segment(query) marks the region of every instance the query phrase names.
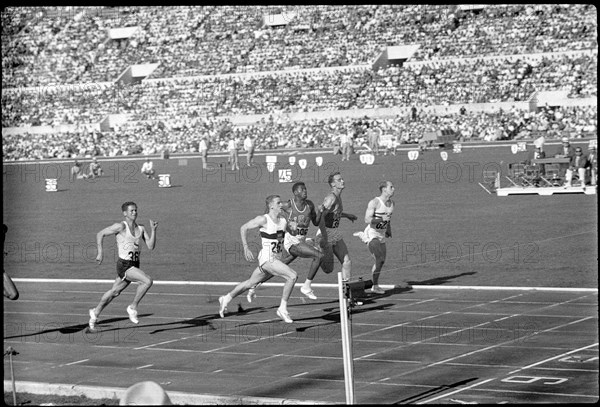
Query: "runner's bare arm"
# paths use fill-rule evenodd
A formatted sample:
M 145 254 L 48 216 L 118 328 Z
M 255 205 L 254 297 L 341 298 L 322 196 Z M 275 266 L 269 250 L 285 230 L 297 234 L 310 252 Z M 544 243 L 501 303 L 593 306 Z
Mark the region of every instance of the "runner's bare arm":
M 123 230 L 124 226 L 123 222 L 119 222 L 101 230 L 101 231 L 97 233 L 96 239 L 97 245 L 97 255 L 96 260 L 99 266 L 102 262 L 103 258 L 103 237 L 116 234 Z
M 249 261 L 254 260 L 254 256 L 248 246 L 247 242 L 247 238 L 246 234 L 249 229 L 254 229 L 264 225 L 266 222 L 266 217 L 260 215 L 241 226 L 240 230 L 241 236 L 245 257 Z

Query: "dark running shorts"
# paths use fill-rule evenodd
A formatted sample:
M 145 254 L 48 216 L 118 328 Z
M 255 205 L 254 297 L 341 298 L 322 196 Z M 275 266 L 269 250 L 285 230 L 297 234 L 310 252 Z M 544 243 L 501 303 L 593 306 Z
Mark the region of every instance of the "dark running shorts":
M 128 269 L 132 267 L 140 268 L 139 267 L 140 263 L 139 262 L 121 259 L 119 258 L 116 266 L 118 275 L 122 280 L 125 279 L 125 274 Z

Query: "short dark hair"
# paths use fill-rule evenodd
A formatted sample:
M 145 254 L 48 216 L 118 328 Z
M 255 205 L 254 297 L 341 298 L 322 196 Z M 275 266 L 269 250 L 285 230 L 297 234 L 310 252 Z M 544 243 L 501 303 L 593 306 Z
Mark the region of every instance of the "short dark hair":
M 125 212 L 129 206 L 135 206 L 137 209 L 137 204 L 131 201 L 130 201 L 123 203 L 121 207 L 123 212 Z
M 328 180 L 329 185 L 331 186 L 334 178 L 337 175 L 339 175 L 342 174 L 338 171 L 335 172 L 329 175 Z
M 379 190 L 381 193 L 383 189 L 387 187 L 388 183 L 388 181 L 386 180 L 379 182 Z
M 301 186 L 302 186 L 306 187 L 304 182 L 302 182 L 301 181 L 293 184 L 292 188 L 292 192 L 295 193 L 299 190 Z

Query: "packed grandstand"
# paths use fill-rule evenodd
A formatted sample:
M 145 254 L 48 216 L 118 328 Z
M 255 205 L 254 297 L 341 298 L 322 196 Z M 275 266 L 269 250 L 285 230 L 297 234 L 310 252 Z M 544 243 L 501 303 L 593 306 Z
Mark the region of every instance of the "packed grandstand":
M 225 150 L 231 136 L 255 135 L 258 149 L 317 147 L 329 147 L 350 128 L 358 143 L 373 123 L 400 143 L 418 143 L 425 133 L 449 129 L 459 141 L 532 140 L 542 135 L 548 138 L 597 136 L 597 8 L 590 4 L 410 5 L 282 6 L 21 7 L 9 7 L 2 10 L 2 116 L 4 161 L 144 154 L 197 152 L 200 138 L 207 135 L 211 142 L 211 151 Z M 403 51 L 400 57 L 392 58 L 392 49 Z

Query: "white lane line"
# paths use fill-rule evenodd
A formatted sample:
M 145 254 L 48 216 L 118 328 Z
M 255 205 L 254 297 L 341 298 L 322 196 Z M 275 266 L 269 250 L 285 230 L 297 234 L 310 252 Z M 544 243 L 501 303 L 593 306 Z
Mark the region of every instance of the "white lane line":
M 482 302 L 478 301 L 475 304 L 452 311 L 448 311 L 437 314 L 435 314 L 420 318 L 413 321 L 409 321 L 391 326 L 387 326 L 383 328 L 376 330 L 353 336 L 356 338 L 367 335 L 370 335 L 376 332 L 379 332 L 399 327 L 434 318 L 451 314 L 459 314 L 463 311 L 471 308 L 480 307 L 488 304 L 492 301 L 486 301 Z M 457 330 L 447 333 L 441 336 L 452 335 L 470 329 L 476 328 L 481 326 L 487 324 L 494 322 L 495 321 L 486 321 L 480 324 Z M 505 298 L 504 299 L 505 300 L 521 296 L 521 294 L 517 295 L 513 295 Z M 426 338 L 422 340 L 414 343 L 420 343 L 428 340 L 432 338 Z M 495 300 L 493 301 L 502 301 L 503 299 Z
M 188 339 L 191 337 L 187 337 L 185 338 L 180 338 L 162 342 L 152 344 L 140 347 L 134 348 L 132 349 L 137 350 L 145 349 L 147 348 L 156 346 L 161 345 L 167 344 L 180 341 L 183 340 Z
M 594 400 L 598 400 L 598 395 L 589 395 L 578 393 L 570 393 L 550 392 L 528 391 L 515 390 L 503 389 L 489 389 L 485 389 L 485 393 L 486 392 L 500 393 L 502 397 L 504 393 L 511 393 L 520 395 L 522 397 L 531 397 L 531 395 L 537 395 L 555 397 L 560 396 L 564 397 L 581 398 L 589 398 Z
M 89 359 L 83 359 L 85 360 L 81 360 L 65 364 L 59 366 L 68 366 L 76 364 L 85 362 L 91 360 Z
M 294 378 L 303 376 L 309 373 L 310 372 L 305 372 L 301 373 L 291 376 L 292 377 Z
M 418 404 L 424 404 L 446 397 L 459 393 L 463 391 L 471 389 L 484 384 L 493 380 L 495 380 L 495 378 L 491 378 L 481 382 L 456 390 L 452 392 L 443 394 L 433 398 L 419 402 L 415 403 Z
M 599 345 L 599 343 L 595 343 L 590 345 L 577 349 L 555 356 L 549 358 L 532 364 L 527 366 L 522 367 L 516 370 L 510 372 L 507 374 L 513 374 L 521 371 L 527 369 L 531 368 L 536 366 L 553 360 L 559 358 L 590 348 L 595 347 Z M 572 323 L 581 322 L 579 321 L 575 321 Z M 588 319 L 590 318 L 585 318 Z
M 153 364 L 149 364 L 147 365 L 142 366 L 135 368 L 138 369 L 142 369 L 153 366 Z
M 436 285 L 413 285 L 413 289 L 434 290 L 486 290 L 497 291 L 501 290 L 518 291 L 535 291 L 558 292 L 587 292 L 598 293 L 598 288 L 579 288 L 557 287 L 533 287 L 511 286 L 466 286 L 456 285 L 452 286 Z M 113 284 L 115 280 L 85 279 L 61 279 L 39 278 L 13 278 L 13 281 L 25 283 L 80 283 L 84 284 L 93 283 L 100 283 Z M 180 281 L 154 280 L 153 285 L 188 285 L 211 286 L 235 286 L 239 282 L 222 282 L 200 281 Z M 312 286 L 324 288 L 337 288 L 337 284 L 317 283 L 313 283 Z M 261 285 L 265 287 L 283 287 L 284 283 L 267 283 Z M 380 285 L 385 289 L 393 289 L 395 285 Z M 299 287 L 303 284 L 298 282 L 295 286 Z
M 499 347 L 515 341 L 515 338 L 507 341 L 476 350 L 450 358 L 446 359 L 427 365 L 427 367 L 433 366 L 446 363 L 467 356 Z M 588 317 L 575 321 L 573 321 L 560 325 L 528 335 L 524 336 L 523 338 L 529 337 L 554 330 L 560 328 L 573 324 L 587 320 L 594 317 Z M 513 316 L 521 316 L 524 314 L 516 314 Z M 483 323 L 478 325 L 484 325 Z M 516 370 L 519 371 L 520 369 Z
M 443 364 L 468 356 L 478 353 L 487 351 L 494 348 L 501 347 L 515 341 L 517 339 L 513 339 L 502 342 L 486 347 L 445 359 L 432 363 L 420 367 L 395 376 L 399 377 L 414 373 L 434 366 Z M 573 324 L 587 320 L 595 317 L 587 317 L 579 320 L 570 322 L 528 335 L 527 335 L 520 339 L 547 332 Z M 446 333 L 440 336 L 454 335 L 467 329 L 477 328 L 494 322 L 496 321 L 488 321 L 463 329 L 459 329 L 452 332 Z M 573 301 L 576 301 L 580 298 L 576 298 L 558 303 L 559 304 L 566 304 Z M 411 344 L 411 345 L 425 342 L 431 338 L 426 338 L 422 340 Z M 510 317 L 516 317 L 525 315 L 527 314 L 515 314 Z M 541 309 L 549 308 L 549 306 L 538 308 Z M 463 308 L 466 309 L 471 308 L 474 306 Z M 460 310 L 456 310 L 455 312 Z

